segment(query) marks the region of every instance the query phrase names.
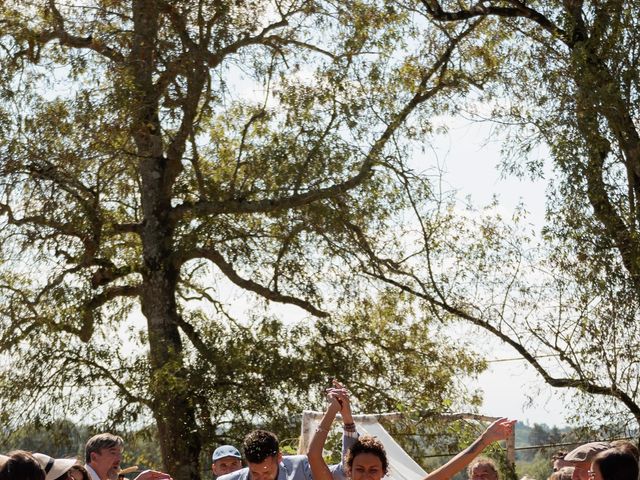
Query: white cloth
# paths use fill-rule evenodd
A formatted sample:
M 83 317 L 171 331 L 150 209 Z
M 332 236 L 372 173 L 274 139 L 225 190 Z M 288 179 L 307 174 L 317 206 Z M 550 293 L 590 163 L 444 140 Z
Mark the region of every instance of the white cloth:
M 389 463 L 389 471 L 385 479 L 398 480 L 422 480 L 427 474 L 422 467 L 411 458 L 382 426 L 378 421 L 376 415 L 358 415 L 353 417 L 359 432 L 371 435 L 377 437 L 384 445 Z M 306 452 L 310 440 L 322 416 L 322 412 L 314 412 L 306 411 L 303 414 L 302 429 L 302 436 L 299 447 L 300 451 Z
M 402 448 L 382 426 L 376 419 L 370 422 L 362 422 L 357 425 L 359 431 L 376 437 L 384 445 L 389 463 L 389 471 L 386 478 L 397 480 L 421 480 L 427 475 L 426 471 L 405 452 Z

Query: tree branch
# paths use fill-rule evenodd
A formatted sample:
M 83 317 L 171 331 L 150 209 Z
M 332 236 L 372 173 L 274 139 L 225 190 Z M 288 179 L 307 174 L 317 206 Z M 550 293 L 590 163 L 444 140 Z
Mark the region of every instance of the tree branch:
M 384 131 L 375 142 L 364 159 L 357 173 L 344 181 L 331 186 L 284 197 L 259 200 L 232 199 L 218 202 L 205 201 L 195 202 L 185 202 L 173 208 L 169 216 L 170 220 L 175 223 L 187 216 L 200 216 L 226 214 L 268 213 L 297 208 L 322 200 L 338 196 L 361 185 L 373 173 L 373 168 L 379 161 L 385 147 L 394 134 L 412 112 L 422 103 L 432 98 L 443 89 L 452 85 L 442 81 L 443 73 L 452 53 L 461 40 L 471 33 L 478 26 L 476 22 L 453 39 L 434 65 L 424 73 L 414 95 L 401 110 L 394 115 Z M 439 72 L 441 81 L 431 88 L 427 88 L 430 80 Z
M 80 329 L 72 329 L 61 327 L 65 330 L 75 334 L 84 342 L 88 342 L 93 334 L 94 330 L 94 311 L 101 307 L 110 301 L 120 297 L 134 297 L 140 294 L 140 286 L 124 285 L 110 288 L 105 290 L 85 303 L 82 312 L 82 323 Z
M 439 300 L 424 291 L 420 291 L 386 276 L 373 272 L 366 272 L 367 274 L 414 296 L 418 297 L 460 319 L 466 320 L 486 330 L 516 350 L 542 377 L 546 383 L 554 387 L 563 388 L 576 388 L 586 393 L 608 396 L 613 396 L 621 401 L 630 411 L 639 422 L 640 420 L 640 406 L 625 392 L 620 389 L 616 385 L 602 386 L 583 378 L 576 379 L 570 378 L 558 378 L 551 375 L 540 363 L 534 355 L 530 353 L 528 349 L 510 335 L 505 333 L 488 322 L 459 308 L 455 307 L 444 301 Z
M 324 318 L 329 316 L 328 313 L 318 309 L 309 302 L 292 296 L 280 294 L 279 292 L 270 289 L 251 280 L 244 279 L 234 270 L 233 265 L 226 261 L 222 255 L 216 249 L 210 248 L 197 248 L 183 254 L 176 262 L 181 265 L 189 260 L 203 258 L 212 262 L 236 285 L 246 290 L 251 291 L 267 299 L 275 302 L 295 305 L 318 317 Z
M 468 9 L 464 9 L 453 12 L 445 11 L 438 0 L 421 0 L 421 2 L 431 16 L 437 20 L 451 22 L 466 20 L 476 17 L 496 16 L 507 17 L 519 17 L 531 19 L 554 36 L 566 38 L 566 32 L 541 13 L 527 6 L 524 2 L 517 0 L 508 0 L 515 7 L 500 7 L 488 5 L 484 2 L 480 2 Z
M 99 40 L 95 39 L 90 35 L 86 37 L 81 37 L 72 35 L 65 30 L 64 19 L 57 7 L 54 0 L 49 0 L 48 5 L 53 17 L 55 25 L 54 30 L 50 31 L 36 32 L 32 32 L 32 37 L 36 39 L 40 43 L 45 44 L 53 40 L 57 39 L 61 45 L 69 47 L 84 49 L 89 49 L 117 63 L 123 63 L 125 59 L 121 53 Z
M 133 395 L 130 391 L 113 372 L 112 368 L 107 368 L 100 364 L 87 358 L 86 356 L 74 356 L 72 362 L 86 365 L 96 374 L 101 378 L 103 378 L 111 382 L 130 403 L 140 403 L 152 409 L 152 402 L 143 397 Z

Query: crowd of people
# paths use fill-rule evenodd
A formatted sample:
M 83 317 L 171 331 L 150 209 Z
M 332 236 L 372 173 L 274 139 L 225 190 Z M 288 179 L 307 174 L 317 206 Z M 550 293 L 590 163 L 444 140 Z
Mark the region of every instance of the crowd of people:
M 381 442 L 374 437 L 357 434 L 350 407 L 348 392 L 342 385 L 336 382 L 333 388 L 328 390 L 329 405 L 310 443 L 307 455 L 283 456 L 279 448 L 277 439 L 273 433 L 259 430 L 252 432 L 245 438 L 242 446 L 247 466 L 242 468 L 242 457 L 239 450 L 226 444 L 215 451 L 212 460 L 212 470 L 219 480 L 312 480 L 380 480 L 389 473 L 389 459 Z M 551 458 L 553 473 L 547 480 L 638 480 L 639 470 L 639 456 L 637 447 L 630 441 L 619 440 L 612 442 L 592 442 L 581 445 L 569 452 L 561 451 Z M 422 480 L 448 480 L 465 468 L 470 480 L 500 480 L 498 468 L 490 458 L 480 456 L 483 450 L 494 442 L 507 439 L 513 431 L 515 420 L 500 418 L 489 426 L 472 444 L 439 468 L 425 476 Z M 343 421 L 342 463 L 328 467 L 323 458 L 323 449 L 331 426 L 339 412 Z M 520 480 L 542 480 L 525 477 Z
M 638 480 L 640 454 L 637 447 L 631 442 L 627 440 L 617 440 L 612 442 L 592 442 L 581 445 L 569 452 L 560 451 L 552 456 L 553 473 L 548 480 Z
M 213 452 L 211 470 L 216 480 L 380 480 L 388 474 L 390 462 L 383 444 L 375 437 L 358 434 L 352 415 L 348 392 L 340 383 L 334 381 L 334 387 L 328 390 L 328 406 L 310 442 L 307 455 L 282 455 L 276 434 L 265 430 L 254 430 L 245 437 L 242 446 L 246 467 L 242 466 L 243 457 L 238 449 L 231 445 L 220 446 Z M 0 480 L 116 480 L 133 471 L 137 473 L 137 467 L 120 469 L 124 444 L 122 437 L 106 433 L 93 436 L 86 444 L 84 463 L 69 458 L 57 459 L 41 453 L 34 453 L 18 450 L 0 456 Z M 613 442 L 592 442 L 581 445 L 569 452 L 561 451 L 552 456 L 553 474 L 546 480 L 639 480 L 639 453 L 635 445 L 628 441 L 620 440 Z M 507 439 L 513 432 L 515 420 L 501 418 L 490 425 L 472 444 L 439 468 L 425 476 L 422 480 L 447 480 L 466 468 L 470 480 L 499 480 L 498 470 L 493 461 L 479 454 L 493 442 Z M 329 431 L 338 413 L 342 416 L 343 428 L 341 462 L 335 465 L 327 465 L 322 454 Z M 143 470 L 133 480 L 172 480 L 169 474 L 151 470 Z M 522 480 L 536 480 L 526 476 Z
M 125 469 L 120 469 L 124 444 L 122 437 L 108 433 L 102 433 L 92 437 L 86 442 L 84 463 L 80 462 L 74 458 L 54 458 L 41 453 L 35 453 L 18 450 L 0 456 L 0 480 L 116 480 L 125 479 L 124 475 L 132 471 L 137 471 L 137 467 Z M 136 475 L 135 480 L 171 480 L 171 476 L 165 473 L 152 470 L 145 470 Z

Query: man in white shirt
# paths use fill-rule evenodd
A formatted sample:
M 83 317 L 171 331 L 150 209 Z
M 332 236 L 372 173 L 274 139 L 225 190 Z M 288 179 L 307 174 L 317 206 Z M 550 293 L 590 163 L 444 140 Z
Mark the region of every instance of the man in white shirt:
M 89 439 L 85 447 L 85 466 L 92 480 L 117 480 L 124 447 L 124 442 L 121 437 L 107 433 L 101 433 Z M 135 480 L 172 480 L 170 475 L 160 472 L 152 470 L 145 470 L 136 477 Z

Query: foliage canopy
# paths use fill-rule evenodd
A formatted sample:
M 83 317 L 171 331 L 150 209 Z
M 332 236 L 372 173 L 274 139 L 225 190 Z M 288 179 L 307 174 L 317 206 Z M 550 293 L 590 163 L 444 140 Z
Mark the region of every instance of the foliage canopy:
M 65 414 L 87 415 L 95 404 L 103 404 L 111 427 L 155 419 L 165 467 L 175 479 L 197 479 L 200 451 L 220 441 L 235 440 L 256 422 L 275 428 L 291 427 L 291 416 L 317 397 L 328 375 L 337 376 L 351 386 L 366 408 L 417 408 L 430 411 L 476 401 L 459 390 L 455 377 L 483 368 L 466 353 L 452 351 L 444 338 L 408 319 L 412 301 L 390 292 L 375 293 L 356 277 L 363 236 L 375 236 L 392 248 L 400 246 L 389 221 L 406 208 L 405 182 L 410 178 L 403 135 L 429 130 L 428 116 L 446 108 L 444 93 L 466 86 L 460 65 L 471 46 L 464 41 L 477 25 L 419 32 L 411 13 L 387 2 L 321 2 L 302 0 L 231 2 L 208 0 L 95 0 L 74 2 L 7 0 L 0 7 L 0 299 L 1 345 L 6 365 L 0 375 L 3 421 L 19 423 L 35 416 L 45 422 Z M 264 305 L 273 302 L 293 306 L 319 319 L 315 324 L 279 321 Z M 433 197 L 427 183 L 417 183 L 413 192 L 423 203 Z M 230 286 L 246 293 L 227 300 Z

